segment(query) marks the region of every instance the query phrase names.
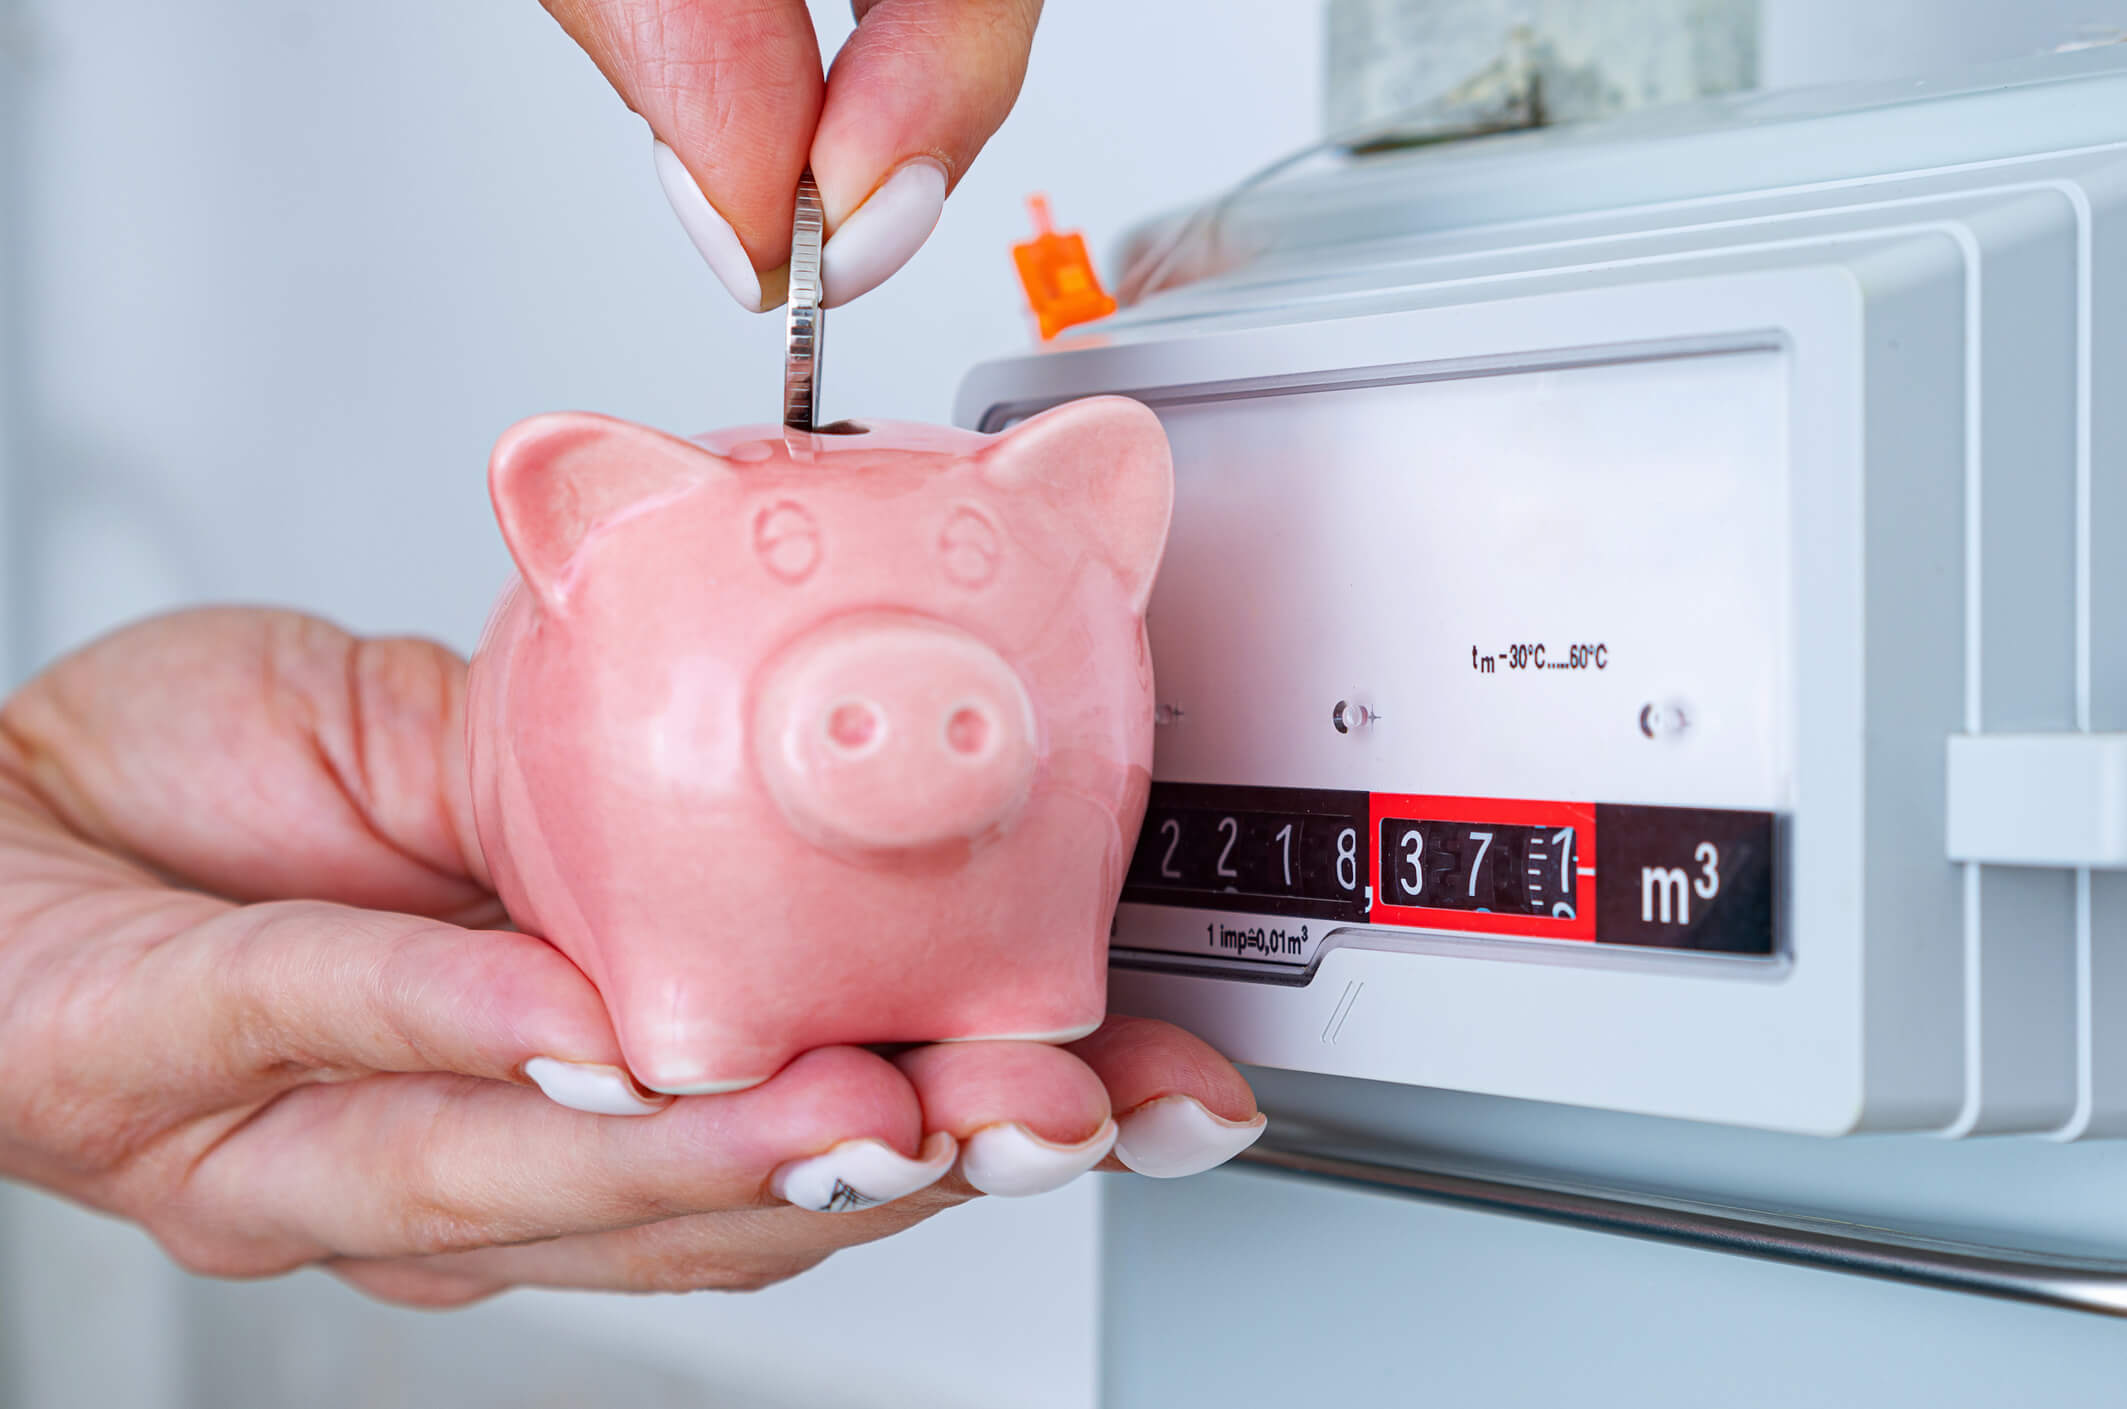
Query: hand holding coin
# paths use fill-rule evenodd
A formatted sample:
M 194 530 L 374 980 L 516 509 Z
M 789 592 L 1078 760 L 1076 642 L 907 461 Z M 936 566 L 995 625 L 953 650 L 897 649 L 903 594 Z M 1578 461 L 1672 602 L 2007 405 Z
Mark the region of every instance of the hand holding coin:
M 784 301 L 792 256 L 791 199 L 800 172 L 817 174 L 822 244 L 820 274 L 823 307 L 849 302 L 891 276 L 923 245 L 942 212 L 944 200 L 1018 98 L 1041 0 L 853 0 L 857 28 L 824 73 L 818 38 L 804 0 L 699 5 L 670 0 L 543 0 L 549 10 L 653 131 L 659 176 L 680 220 L 706 262 L 742 307 L 760 312 Z

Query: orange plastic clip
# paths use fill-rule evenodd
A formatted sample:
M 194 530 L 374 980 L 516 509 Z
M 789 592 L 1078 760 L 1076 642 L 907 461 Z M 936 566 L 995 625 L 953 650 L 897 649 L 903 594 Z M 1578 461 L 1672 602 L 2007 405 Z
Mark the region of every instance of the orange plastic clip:
M 1061 330 L 1114 313 L 1118 303 L 1102 288 L 1080 232 L 1059 233 L 1053 230 L 1047 198 L 1037 194 L 1028 199 L 1036 231 L 1034 239 L 1013 245 L 1014 262 L 1043 339 L 1053 338 Z

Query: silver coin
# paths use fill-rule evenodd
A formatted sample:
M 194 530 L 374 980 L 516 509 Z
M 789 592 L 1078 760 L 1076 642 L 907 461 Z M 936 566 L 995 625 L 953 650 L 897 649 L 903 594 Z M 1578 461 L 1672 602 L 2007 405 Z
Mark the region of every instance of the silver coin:
M 790 429 L 812 431 L 817 424 L 824 325 L 821 280 L 821 253 L 824 231 L 823 209 L 816 183 L 809 169 L 802 174 L 797 187 L 788 282 L 783 423 Z

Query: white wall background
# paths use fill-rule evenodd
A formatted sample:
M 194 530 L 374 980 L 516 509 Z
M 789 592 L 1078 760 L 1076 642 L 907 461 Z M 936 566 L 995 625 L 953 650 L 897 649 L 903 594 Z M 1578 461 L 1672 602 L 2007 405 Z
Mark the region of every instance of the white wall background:
M 301 604 L 366 630 L 420 630 L 468 646 L 506 566 L 482 489 L 486 447 L 515 418 L 554 407 L 590 407 L 685 432 L 776 418 L 779 320 L 739 313 L 712 284 L 665 208 L 650 171 L 647 132 L 532 0 L 379 0 L 355 6 L 318 0 L 27 0 L 29 318 L 41 593 L 29 648 L 38 659 L 114 621 L 179 600 L 239 599 Z M 1145 212 L 1209 190 L 1313 133 L 1318 25 L 1306 0 L 1223 0 L 1218 6 L 1067 0 L 1050 8 L 1020 110 L 968 178 L 934 241 L 897 280 L 834 318 L 828 404 L 835 413 L 943 418 L 963 367 L 1026 341 L 1007 245 L 1025 229 L 1024 194 L 1047 189 L 1061 218 L 1102 241 Z M 848 31 L 846 10 L 823 0 L 814 9 L 828 43 Z
M 545 409 L 585 406 L 685 431 L 774 417 L 779 322 L 737 313 L 700 267 L 655 190 L 645 131 L 531 0 L 0 0 L 0 461 L 15 461 L 0 485 L 0 610 L 15 598 L 18 669 L 137 614 L 203 599 L 293 603 L 367 631 L 416 631 L 469 647 L 506 565 L 482 492 L 486 447 L 511 420 Z M 829 412 L 942 419 L 964 366 L 1027 341 L 1006 247 L 1024 231 L 1023 195 L 1040 188 L 1102 247 L 1130 220 L 1214 189 L 1314 135 L 1319 58 L 1316 6 L 1306 0 L 1059 0 L 1049 9 L 1021 108 L 966 182 L 931 245 L 891 284 L 835 317 Z M 1094 1187 L 1086 1184 L 1042 1201 L 977 1205 L 756 1298 L 511 1298 L 480 1322 L 554 1327 L 726 1387 L 717 1404 L 1082 1407 L 1093 1401 Z M 182 1343 L 164 1293 L 182 1286 L 141 1243 L 36 1202 L 16 1209 L 4 1317 L 40 1348 L 43 1379 L 15 1404 L 177 1405 L 148 1348 Z M 2041 48 L 2071 36 L 2100 0 L 1766 0 L 1764 71 L 1772 83 L 1911 73 Z M 348 1304 L 269 1287 L 209 1298 L 238 1319 L 288 1307 Z M 830 48 L 848 28 L 838 3 L 814 6 Z
M 369 632 L 423 632 L 468 649 L 508 568 L 483 492 L 487 447 L 516 418 L 561 406 L 597 409 L 683 432 L 777 418 L 780 319 L 742 315 L 713 283 L 670 216 L 651 172 L 648 134 L 533 0 L 16 0 L 0 31 L 0 120 L 23 169 L 0 194 L 20 244 L 0 313 L 21 356 L 13 576 L 27 597 L 22 659 L 32 665 L 120 621 L 185 602 L 231 600 L 297 604 Z M 1028 341 L 1007 247 L 1025 231 L 1024 195 L 1047 190 L 1061 219 L 1103 245 L 1130 219 L 1211 190 L 1314 134 L 1319 36 L 1308 0 L 1221 0 L 1215 5 L 1061 0 L 1049 10 L 1020 109 L 968 178 L 929 247 L 892 283 L 834 317 L 828 410 L 942 420 L 965 366 Z M 1093 1398 L 1094 1185 L 1042 1200 L 976 1205 L 755 1298 L 517 1298 L 513 1311 L 694 1372 L 730 1391 L 729 1404 L 1085 1407 Z M 147 1288 L 179 1285 L 143 1246 L 34 1204 L 26 1252 L 78 1268 L 64 1285 L 21 1267 L 11 1285 L 38 1304 L 33 1336 L 86 1336 L 79 1359 L 40 1380 L 52 1403 L 149 1404 L 154 1356 L 101 1350 L 136 1333 L 174 1339 Z M 253 1287 L 216 1313 L 271 1318 L 289 1293 Z M 821 0 L 814 12 L 830 50 L 849 29 L 846 7 Z

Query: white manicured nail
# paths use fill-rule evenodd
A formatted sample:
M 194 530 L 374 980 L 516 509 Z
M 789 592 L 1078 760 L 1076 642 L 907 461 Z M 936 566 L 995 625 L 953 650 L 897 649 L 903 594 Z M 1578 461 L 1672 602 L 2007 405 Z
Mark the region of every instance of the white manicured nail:
M 1227 1162 L 1254 1143 L 1267 1127 L 1267 1118 L 1260 1113 L 1248 1122 L 1233 1122 L 1218 1117 L 1193 1098 L 1176 1093 L 1147 1103 L 1121 1117 L 1115 1152 L 1123 1164 L 1138 1174 L 1156 1178 L 1177 1178 L 1200 1173 Z
M 654 159 L 661 185 L 685 232 L 707 264 L 737 302 L 750 312 L 764 309 L 762 280 L 730 223 L 714 209 L 675 152 L 659 140 L 654 142 Z
M 1023 1197 L 1045 1193 L 1064 1186 L 1102 1161 L 1116 1141 L 1119 1129 L 1111 1119 L 1086 1141 L 1070 1145 L 1057 1144 L 1038 1137 L 1022 1125 L 1011 1123 L 986 1126 L 967 1139 L 962 1146 L 960 1171 L 969 1184 L 987 1194 L 1003 1197 Z
M 566 1062 L 540 1056 L 526 1062 L 524 1072 L 554 1103 L 574 1110 L 603 1115 L 626 1116 L 647 1115 L 662 1110 L 671 1103 L 671 1097 L 643 1093 L 623 1069 L 609 1065 Z
M 944 166 L 926 157 L 906 162 L 839 225 L 822 249 L 822 281 L 825 306 L 844 304 L 871 290 L 907 263 L 930 235 L 942 214 L 947 185 Z
M 797 1207 L 824 1212 L 852 1211 L 888 1203 L 927 1187 L 945 1175 L 958 1157 L 958 1145 L 950 1134 L 936 1131 L 927 1138 L 916 1160 L 902 1155 L 878 1138 L 846 1141 L 820 1155 L 784 1164 L 771 1175 L 770 1188 L 773 1195 Z

